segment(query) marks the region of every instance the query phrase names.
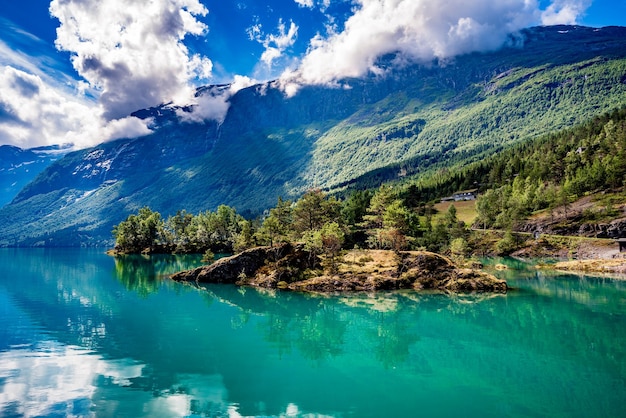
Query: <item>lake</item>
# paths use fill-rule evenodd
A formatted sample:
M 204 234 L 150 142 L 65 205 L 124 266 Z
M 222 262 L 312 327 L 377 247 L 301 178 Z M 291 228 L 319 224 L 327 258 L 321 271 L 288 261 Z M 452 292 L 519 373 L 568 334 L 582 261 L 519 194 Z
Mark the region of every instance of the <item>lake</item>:
M 199 257 L 110 257 L 97 250 L 61 249 L 0 249 L 0 417 L 15 417 L 523 417 L 626 417 L 626 281 L 537 271 L 520 262 L 508 260 L 512 269 L 497 273 L 517 289 L 505 295 L 466 295 L 418 294 L 410 291 L 331 296 L 285 293 L 226 285 L 191 286 L 168 281 L 163 275 L 199 264 Z

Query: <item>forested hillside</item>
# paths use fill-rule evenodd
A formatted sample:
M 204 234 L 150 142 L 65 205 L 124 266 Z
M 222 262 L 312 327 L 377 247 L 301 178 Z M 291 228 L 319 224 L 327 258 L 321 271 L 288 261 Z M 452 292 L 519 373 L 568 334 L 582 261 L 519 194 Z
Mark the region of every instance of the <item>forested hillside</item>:
M 470 226 L 457 219 L 455 205 L 435 221 L 432 197 L 440 197 L 470 185 L 478 186 L 481 192 L 477 203 L 479 226 L 510 231 L 535 211 L 563 207 L 588 193 L 608 192 L 622 193 L 626 182 L 626 107 L 592 120 L 574 128 L 551 134 L 520 144 L 464 168 L 451 168 L 414 183 L 383 185 L 373 191 L 353 191 L 344 199 L 339 200 L 318 190 L 309 192 L 293 203 L 279 199 L 277 204 L 262 217 L 255 220 L 246 220 L 232 208 L 221 205 L 217 211 L 193 215 L 182 211 L 163 220 L 160 214 L 145 207 L 115 227 L 116 247 L 121 252 L 159 251 L 170 252 L 207 252 L 211 259 L 213 252 L 236 252 L 258 245 L 274 245 L 281 242 L 303 242 L 310 251 L 324 253 L 331 261 L 341 248 L 410 249 L 425 249 L 459 255 L 471 253 Z M 503 251 L 511 248 L 504 238 L 499 249 Z M 603 216 L 618 216 L 605 207 Z
M 229 205 L 247 217 L 254 217 L 274 205 L 278 197 L 295 201 L 312 187 L 346 195 L 353 189 L 376 188 L 383 182 L 419 177 L 424 178 L 456 165 L 463 166 L 489 157 L 494 153 L 559 130 L 581 124 L 594 117 L 621 107 L 626 103 L 626 29 L 562 26 L 527 29 L 508 46 L 495 52 L 467 54 L 446 62 L 392 68 L 385 74 L 341 81 L 344 88 L 305 86 L 293 97 L 285 96 L 278 83 L 271 82 L 241 90 L 229 100 L 229 110 L 223 122 L 190 123 L 179 120 L 178 115 L 186 110 L 167 106 L 136 112 L 137 118 L 155 117 L 155 132 L 147 137 L 120 140 L 70 154 L 47 169 L 21 192 L 12 204 L 0 209 L 0 245 L 110 245 L 110 228 L 145 205 L 168 217 L 182 208 L 194 213 Z
M 502 151 L 480 161 L 434 172 L 418 181 L 405 183 L 399 193 L 408 202 L 427 202 L 463 189 L 478 188 L 481 194 L 477 204 L 480 226 L 505 229 L 510 229 L 519 224 L 534 212 L 544 209 L 552 211 L 558 208 L 567 212 L 569 204 L 588 194 L 607 193 L 622 194 L 626 183 L 626 107 L 591 120 L 574 128 L 542 136 L 534 140 L 522 143 Z M 605 218 L 617 217 L 618 213 L 607 213 Z M 595 217 L 588 213 L 589 221 L 593 221 Z

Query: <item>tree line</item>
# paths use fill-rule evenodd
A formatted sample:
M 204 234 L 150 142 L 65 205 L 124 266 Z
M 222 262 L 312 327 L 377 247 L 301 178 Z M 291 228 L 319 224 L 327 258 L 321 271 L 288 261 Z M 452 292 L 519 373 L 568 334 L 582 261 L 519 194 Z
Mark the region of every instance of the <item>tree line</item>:
M 477 207 L 479 218 L 478 222 L 481 227 L 510 229 L 534 212 L 546 209 L 552 212 L 558 208 L 566 211 L 573 201 L 587 194 L 605 190 L 621 190 L 626 182 L 626 107 L 598 117 L 576 127 L 536 138 L 499 151 L 471 163 L 437 170 L 404 184 L 400 193 L 407 202 L 429 201 L 449 195 L 459 190 L 477 188 L 480 192 Z
M 208 211 L 195 215 L 182 211 L 165 219 L 157 212 L 145 207 L 130 215 L 113 229 L 117 251 L 124 253 L 156 252 L 177 253 L 236 253 L 255 246 L 264 245 L 274 246 L 287 242 L 302 242 L 311 253 L 324 255 L 331 263 L 343 248 L 367 248 L 401 250 L 421 248 L 437 251 L 447 249 L 453 239 L 466 239 L 469 232 L 467 225 L 457 220 L 454 207 L 434 225 L 432 219 L 435 212 L 431 206 L 408 207 L 401 195 L 401 190 L 384 184 L 376 191 L 355 191 L 346 199 L 340 200 L 319 190 L 311 190 L 294 202 L 279 198 L 275 207 L 268 210 L 263 216 L 253 220 L 245 219 L 232 208 L 222 204 L 215 212 Z
M 235 253 L 254 246 L 265 245 L 273 246 L 285 242 L 303 242 L 312 253 L 325 254 L 331 261 L 342 248 L 421 249 L 462 255 L 468 252 L 469 226 L 458 220 L 454 206 L 443 216 L 434 217 L 433 200 L 473 186 L 482 190 L 477 202 L 478 226 L 511 230 L 518 223 L 535 211 L 560 207 L 566 210 L 573 200 L 587 193 L 612 188 L 623 188 L 626 178 L 626 108 L 597 118 L 577 127 L 522 143 L 469 165 L 442 170 L 411 182 L 381 185 L 377 190 L 354 190 L 340 198 L 317 190 L 311 190 L 295 201 L 278 199 L 277 204 L 256 219 L 246 219 L 229 206 L 220 205 L 215 212 L 207 211 L 194 215 L 182 210 L 166 219 L 149 208 L 143 208 L 116 226 L 113 231 L 119 252 L 138 253 L 144 251 L 175 253 Z

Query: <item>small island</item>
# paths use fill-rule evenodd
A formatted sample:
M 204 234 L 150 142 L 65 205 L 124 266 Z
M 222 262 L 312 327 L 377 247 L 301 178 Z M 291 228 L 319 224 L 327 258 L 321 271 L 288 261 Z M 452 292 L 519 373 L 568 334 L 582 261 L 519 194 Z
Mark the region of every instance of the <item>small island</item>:
M 449 258 L 427 251 L 355 250 L 348 251 L 330 262 L 306 250 L 304 244 L 284 244 L 276 247 L 259 247 L 247 250 L 231 257 L 221 259 L 210 265 L 171 275 L 172 279 L 177 281 L 203 283 L 226 283 L 295 291 L 330 292 L 369 291 L 407 289 L 420 290 L 438 290 L 446 292 L 486 292 L 507 293 L 506 281 L 498 279 L 492 275 L 472 268 L 459 268 Z M 324 269 L 323 264 L 329 267 Z
M 310 190 L 294 203 L 281 200 L 260 219 L 246 220 L 232 208 L 222 205 L 215 211 L 192 215 L 182 211 L 164 221 L 159 213 L 144 207 L 114 228 L 116 247 L 108 253 L 115 256 L 137 253 L 204 254 L 204 261 L 211 265 L 173 275 L 172 279 L 185 282 L 226 283 L 296 291 L 332 292 L 339 291 L 369 291 L 398 289 L 435 290 L 450 292 L 507 292 L 506 282 L 476 268 L 479 264 L 466 258 L 471 231 L 465 223 L 457 219 L 454 206 L 436 219 L 435 227 L 427 208 L 417 212 L 406 206 L 391 187 L 382 186 L 375 192 L 357 192 L 343 201 L 318 190 Z M 215 261 L 217 253 L 233 255 Z

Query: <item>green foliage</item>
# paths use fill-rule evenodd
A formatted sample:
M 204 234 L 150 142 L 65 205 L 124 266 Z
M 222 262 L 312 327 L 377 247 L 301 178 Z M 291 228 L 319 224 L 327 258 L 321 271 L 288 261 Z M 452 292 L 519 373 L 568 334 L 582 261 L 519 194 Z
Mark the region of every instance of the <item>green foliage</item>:
M 328 198 L 324 193 L 319 190 L 314 190 L 306 193 L 297 201 L 293 209 L 293 222 L 291 226 L 294 235 L 296 239 L 304 233 L 308 231 L 320 229 L 329 222 L 340 219 L 341 206 L 338 200 L 334 197 Z
M 460 237 L 452 240 L 450 244 L 450 252 L 455 256 L 464 257 L 469 253 L 470 249 L 468 243 L 465 238 Z
M 324 254 L 326 257 L 327 266 L 329 269 L 330 273 L 335 273 L 337 268 L 336 258 L 340 251 L 344 242 L 345 234 L 337 222 L 330 222 L 323 225 L 321 229 L 317 230 L 310 230 L 305 232 L 303 236 L 306 250 L 314 254 Z
M 399 199 L 394 190 L 389 185 L 381 185 L 377 192 L 372 197 L 369 206 L 361 224 L 366 230 L 368 237 L 367 242 L 370 247 L 382 249 L 389 249 L 400 250 L 407 247 L 407 235 L 413 235 L 419 227 L 419 221 L 416 215 L 405 206 L 403 201 Z
M 139 253 L 147 249 L 153 248 L 157 243 L 157 239 L 160 233 L 163 229 L 163 222 L 159 213 L 151 211 L 149 208 L 145 207 L 140 209 L 137 215 L 129 215 L 126 220 L 114 227 L 113 234 L 116 240 L 116 245 L 122 252 L 133 253 Z
M 215 260 L 215 254 L 209 249 L 204 252 L 204 253 L 201 261 L 205 263 L 212 264 Z
M 233 247 L 234 251 L 238 253 L 255 246 L 254 233 L 252 222 L 247 220 L 243 220 L 239 222 L 240 231 L 235 237 Z
M 288 241 L 288 237 L 291 231 L 291 226 L 293 222 L 293 212 L 292 203 L 289 201 L 285 201 L 279 196 L 277 204 L 275 207 L 269 210 L 269 214 L 264 220 L 261 227 L 256 234 L 256 239 L 261 242 L 272 246 L 276 243 Z
M 510 231 L 506 231 L 502 239 L 499 240 L 496 244 L 496 249 L 499 255 L 508 255 L 511 251 L 515 250 L 517 246 L 517 242 L 512 232 Z
M 205 211 L 194 216 L 183 210 L 163 221 L 160 214 L 145 207 L 139 210 L 138 215 L 130 214 L 127 219 L 114 227 L 113 232 L 116 242 L 116 248 L 123 253 L 158 252 L 196 253 L 201 254 L 207 251 L 224 252 L 233 252 L 236 242 L 242 247 L 250 245 L 252 233 L 250 226 L 234 209 L 221 204 L 215 212 Z
M 331 222 L 339 225 L 342 221 L 342 204 L 334 197 L 329 197 L 320 190 L 313 190 L 304 194 L 299 200 L 292 204 L 279 198 L 276 207 L 270 209 L 268 214 L 255 236 L 259 242 L 270 245 L 280 242 L 307 240 L 312 242 L 313 236 Z
M 477 203 L 480 226 L 510 229 L 533 212 L 542 209 L 554 210 L 559 207 L 567 216 L 571 201 L 588 193 L 623 187 L 626 180 L 626 108 L 592 120 L 576 128 L 549 135 L 515 147 L 478 164 L 465 171 L 475 175 L 474 180 L 489 184 L 491 188 L 480 196 Z
M 372 193 L 368 191 L 357 190 L 350 194 L 348 198 L 342 203 L 341 214 L 346 225 L 355 225 L 362 222 L 365 214 L 366 214 L 372 198 Z

